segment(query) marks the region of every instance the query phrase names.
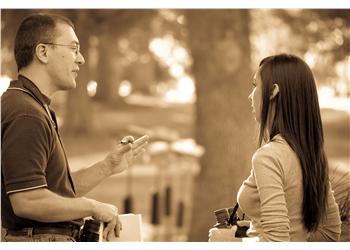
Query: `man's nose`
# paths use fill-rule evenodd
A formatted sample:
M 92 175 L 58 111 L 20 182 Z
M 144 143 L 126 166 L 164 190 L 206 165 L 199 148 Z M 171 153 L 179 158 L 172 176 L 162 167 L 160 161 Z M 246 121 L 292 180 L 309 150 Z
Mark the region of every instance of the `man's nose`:
M 77 56 L 77 59 L 76 60 L 79 65 L 83 65 L 85 62 L 85 60 L 82 54 L 81 53 L 80 51 Z

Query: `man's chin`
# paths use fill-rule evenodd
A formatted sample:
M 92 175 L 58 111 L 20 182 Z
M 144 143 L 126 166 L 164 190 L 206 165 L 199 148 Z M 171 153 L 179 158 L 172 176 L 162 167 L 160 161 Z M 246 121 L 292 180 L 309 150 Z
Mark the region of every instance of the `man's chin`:
M 75 81 L 74 82 L 72 86 L 72 89 L 75 89 L 77 85 Z
M 63 86 L 63 88 L 61 88 L 61 90 L 66 91 L 66 90 L 75 89 L 77 85 L 75 81 L 73 82 L 72 82 Z
M 73 81 L 68 85 L 70 86 L 69 89 L 75 89 L 77 85 L 76 81 L 74 78 Z

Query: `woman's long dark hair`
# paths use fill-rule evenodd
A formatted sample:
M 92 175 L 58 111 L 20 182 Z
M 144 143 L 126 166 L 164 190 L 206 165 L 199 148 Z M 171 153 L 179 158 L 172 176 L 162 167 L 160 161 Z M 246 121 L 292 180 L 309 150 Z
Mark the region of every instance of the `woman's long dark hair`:
M 303 222 L 305 228 L 309 231 L 316 231 L 321 220 L 326 210 L 327 205 L 328 179 L 328 164 L 324 149 L 324 141 L 322 124 L 315 81 L 312 72 L 306 63 L 301 59 L 293 55 L 282 54 L 264 58 L 260 63 L 260 75 L 262 82 L 262 95 L 261 118 L 259 140 L 260 147 L 268 135 L 270 141 L 278 132 L 284 138 L 297 155 L 300 161 L 303 177 L 303 200 L 302 204 Z M 275 115 L 272 119 L 272 127 L 268 128 L 269 111 L 272 107 L 272 102 L 275 102 Z M 273 84 L 278 84 L 279 88 L 279 92 L 275 98 L 271 100 L 269 98 L 273 88 Z

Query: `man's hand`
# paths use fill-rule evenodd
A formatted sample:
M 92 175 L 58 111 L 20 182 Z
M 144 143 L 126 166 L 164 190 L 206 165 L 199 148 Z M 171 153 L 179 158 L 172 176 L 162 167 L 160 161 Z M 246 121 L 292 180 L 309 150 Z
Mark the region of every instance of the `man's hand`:
M 121 143 L 117 144 L 114 150 L 108 154 L 104 160 L 106 167 L 114 174 L 119 173 L 123 171 L 132 165 L 134 158 L 145 152 L 145 146 L 147 145 L 149 137 L 146 135 L 136 140 L 131 136 L 124 137 Z
M 122 225 L 119 219 L 118 210 L 118 208 L 113 205 L 100 202 L 94 200 L 93 218 L 106 223 L 107 224 L 104 229 L 103 234 L 103 238 L 108 240 L 109 241 L 115 237 L 119 237 L 120 231 L 121 229 L 122 231 Z

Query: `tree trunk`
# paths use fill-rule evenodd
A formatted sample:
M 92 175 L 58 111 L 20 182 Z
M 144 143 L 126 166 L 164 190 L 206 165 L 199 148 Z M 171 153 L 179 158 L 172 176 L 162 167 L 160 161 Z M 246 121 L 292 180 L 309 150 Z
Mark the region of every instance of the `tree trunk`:
M 86 63 L 80 67 L 79 74 L 76 80 L 77 84 L 76 88 L 68 91 L 67 103 L 66 104 L 65 121 L 63 130 L 66 132 L 76 134 L 85 134 L 92 130 L 92 124 L 91 120 L 92 113 L 90 109 L 90 104 L 86 86 L 89 80 L 91 80 L 90 74 L 88 53 L 89 45 L 89 38 L 91 34 L 89 30 L 89 16 L 88 10 L 79 10 L 75 12 L 75 18 L 71 18 L 75 25 L 76 29 L 76 33 L 80 43 L 81 49 L 81 53 L 83 54 Z
M 97 80 L 98 86 L 95 98 L 100 101 L 107 103 L 116 103 L 121 98 L 118 94 L 118 88 L 121 81 L 122 68 L 122 64 L 120 62 L 120 58 L 121 56 L 118 50 L 117 42 L 119 38 L 119 36 L 116 32 L 112 33 L 105 32 L 100 35 L 99 46 L 99 50 L 98 71 Z
M 196 141 L 205 147 L 206 151 L 200 162 L 202 168 L 195 182 L 194 201 L 189 241 L 208 241 L 208 230 L 216 223 L 213 211 L 220 208 L 233 206 L 236 201 L 237 192 L 244 179 L 249 175 L 251 156 L 254 148 L 255 136 L 254 124 L 250 108 L 250 104 L 247 98 L 251 89 L 252 74 L 250 68 L 249 16 L 249 10 L 191 10 L 186 13 L 188 22 L 189 44 L 193 59 L 193 71 L 196 83 L 197 100 L 196 105 Z
M 98 74 L 97 80 L 98 86 L 97 92 L 95 98 L 100 101 L 106 103 L 114 103 L 123 102 L 123 100 L 118 93 L 118 89 L 121 81 L 124 80 L 124 72 L 126 69 L 126 65 L 124 56 L 118 45 L 119 40 L 122 38 L 127 39 L 130 44 L 130 37 L 127 37 L 128 33 L 133 27 L 146 26 L 145 29 L 140 29 L 137 33 L 143 32 L 140 36 L 143 39 L 135 41 L 137 45 L 145 48 L 148 50 L 149 39 L 144 39 L 149 33 L 149 23 L 154 14 L 154 10 L 108 10 L 110 11 L 103 10 L 104 16 L 102 19 L 103 26 L 99 32 L 99 51 Z

